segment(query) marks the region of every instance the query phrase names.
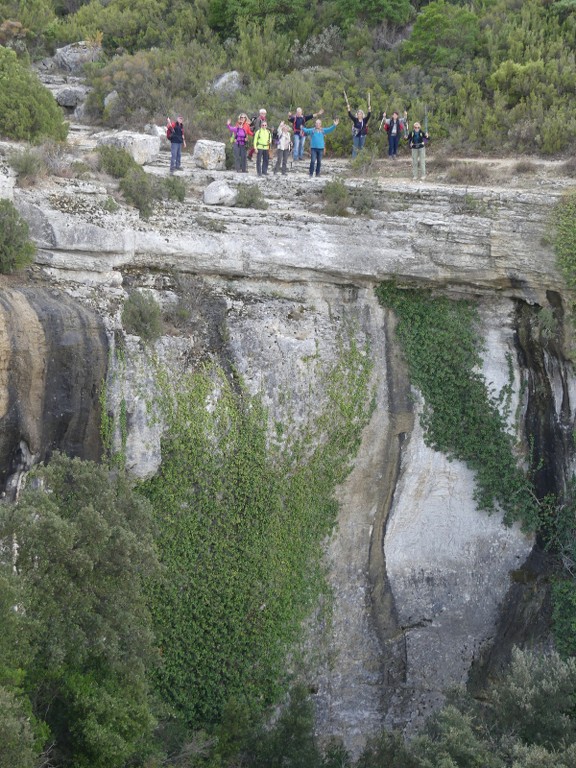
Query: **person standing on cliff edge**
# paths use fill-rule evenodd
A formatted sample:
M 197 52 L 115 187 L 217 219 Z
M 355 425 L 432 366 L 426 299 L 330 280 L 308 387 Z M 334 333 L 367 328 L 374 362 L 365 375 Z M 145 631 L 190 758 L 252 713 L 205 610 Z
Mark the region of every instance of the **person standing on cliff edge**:
M 171 150 L 170 173 L 172 174 L 177 170 L 181 170 L 181 161 L 182 147 L 186 148 L 186 144 L 182 116 L 178 116 L 176 121 L 172 122 L 168 116 L 167 121 L 167 126 L 166 135 L 171 143 Z
M 412 172 L 413 180 L 418 180 L 418 169 L 420 166 L 420 175 L 422 180 L 426 180 L 426 145 L 429 139 L 429 135 L 427 131 L 423 131 L 419 122 L 415 122 L 413 129 L 408 135 L 407 139 L 412 152 Z

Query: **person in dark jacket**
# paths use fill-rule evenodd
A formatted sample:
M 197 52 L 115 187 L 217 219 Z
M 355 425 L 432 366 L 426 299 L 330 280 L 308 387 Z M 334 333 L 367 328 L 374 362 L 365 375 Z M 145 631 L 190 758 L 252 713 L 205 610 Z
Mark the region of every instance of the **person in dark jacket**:
M 413 129 L 408 136 L 408 142 L 412 152 L 412 171 L 413 179 L 417 181 L 418 175 L 418 167 L 420 167 L 420 172 L 422 181 L 426 178 L 426 144 L 429 139 L 428 132 L 423 131 L 419 122 L 415 122 Z
M 404 112 L 404 117 L 400 119 L 398 112 L 394 111 L 391 118 L 386 118 L 386 112 L 383 113 L 382 123 L 383 124 L 388 136 L 388 156 L 392 159 L 397 159 L 399 140 L 402 134 L 408 130 L 407 119 L 407 112 Z
M 317 113 L 313 113 L 305 116 L 301 107 L 298 107 L 295 114 L 288 112 L 288 119 L 293 128 L 293 160 L 302 160 L 303 156 L 305 139 L 305 133 L 303 129 L 306 123 L 310 120 L 319 117 L 325 112 L 321 108 Z
M 174 123 L 167 117 L 167 137 L 171 143 L 171 150 L 170 173 L 181 169 L 181 159 L 182 149 L 186 144 L 182 116 L 178 116 Z
M 368 131 L 367 124 L 371 116 L 370 95 L 368 95 L 368 112 L 366 115 L 362 110 L 358 110 L 354 115 L 350 109 L 350 104 L 346 98 L 346 103 L 348 114 L 353 124 L 352 132 L 353 138 L 352 158 L 356 157 L 359 151 L 364 148 Z

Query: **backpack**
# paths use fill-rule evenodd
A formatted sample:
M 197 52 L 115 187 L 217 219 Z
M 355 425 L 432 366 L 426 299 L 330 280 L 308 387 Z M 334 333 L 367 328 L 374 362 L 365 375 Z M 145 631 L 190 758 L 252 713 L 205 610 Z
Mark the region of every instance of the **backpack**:
M 166 135 L 167 139 L 170 139 L 173 131 L 173 127 L 171 123 L 169 126 L 168 124 L 166 131 Z

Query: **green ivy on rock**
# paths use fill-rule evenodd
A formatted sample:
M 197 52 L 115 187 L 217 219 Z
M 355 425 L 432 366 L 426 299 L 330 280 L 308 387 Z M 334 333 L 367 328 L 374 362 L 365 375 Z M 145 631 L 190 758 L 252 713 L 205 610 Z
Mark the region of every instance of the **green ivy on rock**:
M 322 564 L 322 541 L 334 526 L 337 510 L 334 488 L 346 477 L 372 407 L 368 393 L 371 364 L 367 351 L 353 342 L 342 345 L 339 363 L 324 375 L 322 396 L 324 404 L 317 418 L 301 429 L 276 430 L 285 436 L 278 444 L 270 440 L 267 414 L 259 398 L 250 396 L 238 381 L 231 382 L 216 364 L 181 379 L 175 391 L 165 373 L 159 371 L 160 408 L 168 427 L 162 445 L 162 463 L 159 474 L 140 487 L 155 508 L 165 579 L 152 585 L 150 597 L 163 663 L 156 681 L 161 695 L 178 717 L 195 726 L 217 722 L 229 701 L 244 701 L 247 709 L 256 713 L 278 699 L 287 684 L 286 657 L 300 634 L 301 624 L 325 589 Z
M 510 394 L 506 390 L 497 397 L 489 388 L 481 372 L 481 342 L 477 331 L 478 317 L 476 307 L 468 301 L 453 301 L 443 297 L 433 297 L 425 291 L 401 290 L 392 284 L 381 284 L 377 289 L 378 298 L 383 305 L 392 308 L 399 318 L 397 333 L 408 363 L 412 383 L 421 391 L 424 401 L 424 409 L 421 419 L 426 444 L 451 458 L 462 461 L 475 472 L 475 499 L 480 509 L 491 511 L 501 509 L 508 524 L 518 519 L 526 529 L 535 529 L 538 524 L 538 505 L 532 492 L 530 480 L 519 467 L 514 450 L 514 437 L 507 429 L 506 397 Z

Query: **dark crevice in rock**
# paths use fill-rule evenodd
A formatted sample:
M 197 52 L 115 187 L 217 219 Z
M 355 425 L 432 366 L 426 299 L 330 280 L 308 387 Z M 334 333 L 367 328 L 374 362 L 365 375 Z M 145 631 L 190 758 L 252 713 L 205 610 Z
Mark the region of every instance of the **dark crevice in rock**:
M 408 372 L 401 350 L 395 338 L 395 321 L 392 312 L 386 310 L 385 334 L 386 370 L 388 387 L 390 424 L 385 455 L 381 502 L 377 511 L 370 544 L 369 573 L 373 618 L 380 641 L 385 651 L 384 656 L 385 674 L 391 685 L 404 682 L 406 671 L 405 644 L 403 631 L 398 622 L 394 602 L 394 597 L 388 581 L 384 550 L 384 540 L 388 515 L 393 503 L 395 490 L 401 467 L 402 448 L 411 433 L 414 421 Z
M 517 353 L 525 384 L 526 409 L 523 429 L 526 436 L 535 491 L 538 498 L 554 495 L 560 499 L 564 497 L 571 479 L 574 450 L 572 436 L 574 427 L 568 385 L 571 364 L 567 362 L 563 353 L 561 338 L 563 315 L 562 304 L 557 294 L 549 293 L 550 307 L 545 308 L 555 320 L 554 327 L 543 329 L 542 309 L 518 302 L 516 317 L 516 339 Z M 493 641 L 486 646 L 471 671 L 469 681 L 471 690 L 478 695 L 487 680 L 498 677 L 510 659 L 512 647 L 547 647 L 552 643 L 550 633 L 551 619 L 550 579 L 558 563 L 553 553 L 546 552 L 539 537 L 532 552 L 520 570 L 511 573 L 511 586 L 501 608 L 499 625 Z

